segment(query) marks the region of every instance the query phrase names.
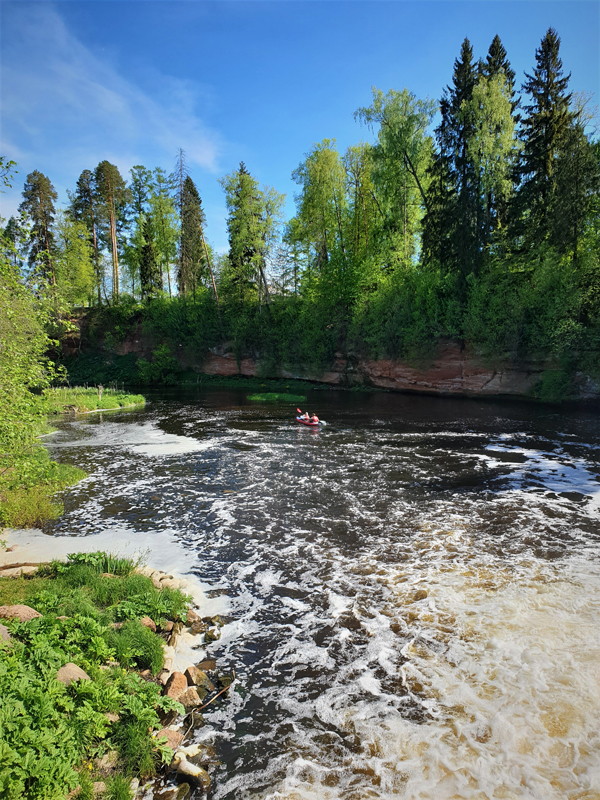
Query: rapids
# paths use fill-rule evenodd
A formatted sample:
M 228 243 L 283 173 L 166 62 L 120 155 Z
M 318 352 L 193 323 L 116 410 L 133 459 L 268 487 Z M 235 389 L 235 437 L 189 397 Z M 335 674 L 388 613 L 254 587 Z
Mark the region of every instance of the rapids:
M 229 619 L 221 640 L 206 647 L 220 667 L 236 669 L 235 692 L 210 715 L 211 727 L 198 730 L 198 737 L 212 736 L 222 764 L 214 772 L 213 800 L 365 800 L 369 798 L 524 798 L 584 800 L 600 799 L 600 418 L 587 410 L 562 411 L 527 405 L 395 395 L 326 391 L 310 391 L 307 407 L 329 423 L 318 432 L 295 424 L 292 406 L 263 406 L 245 401 L 246 391 L 212 390 L 156 394 L 144 409 L 66 420 L 46 442 L 52 456 L 84 468 L 90 476 L 68 493 L 64 517 L 46 526 L 46 534 L 78 537 L 110 532 L 117 541 L 172 542 L 180 572 L 198 575 L 210 597 L 219 594 Z

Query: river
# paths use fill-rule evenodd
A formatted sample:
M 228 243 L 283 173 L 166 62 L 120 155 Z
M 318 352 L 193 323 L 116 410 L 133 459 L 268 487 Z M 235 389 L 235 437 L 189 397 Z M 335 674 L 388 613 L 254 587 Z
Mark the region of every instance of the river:
M 243 390 L 157 392 L 144 409 L 66 420 L 47 442 L 53 457 L 81 466 L 90 476 L 68 493 L 65 516 L 45 527 L 53 535 L 85 536 L 112 529 L 124 540 L 131 534 L 168 538 L 182 547 L 183 569 L 198 575 L 213 595 L 221 594 L 231 617 L 220 640 L 207 648 L 221 667 L 235 668 L 238 679 L 229 699 L 210 715 L 211 729 L 221 764 L 213 774 L 213 800 L 366 800 L 370 798 L 523 798 L 589 800 L 600 798 L 600 417 L 586 410 L 563 410 L 524 404 L 377 393 L 310 390 L 307 407 L 329 423 L 318 432 L 295 424 L 292 407 L 249 403 Z

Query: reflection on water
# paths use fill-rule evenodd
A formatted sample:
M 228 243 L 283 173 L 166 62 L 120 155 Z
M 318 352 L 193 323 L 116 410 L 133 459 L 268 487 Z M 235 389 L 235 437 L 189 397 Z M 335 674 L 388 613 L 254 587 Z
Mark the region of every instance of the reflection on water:
M 91 476 L 68 496 L 68 514 L 48 528 L 55 534 L 85 535 L 110 528 L 170 536 L 184 547 L 187 568 L 228 596 L 234 620 L 210 649 L 222 664 L 235 667 L 239 682 L 229 701 L 213 712 L 222 764 L 215 775 L 214 798 L 365 800 L 369 798 L 587 798 L 600 798 L 600 596 L 598 516 L 600 497 L 600 419 L 586 412 L 557 413 L 536 407 L 377 394 L 314 391 L 308 402 L 330 424 L 318 432 L 297 426 L 291 408 L 250 405 L 242 392 L 214 391 L 159 397 L 144 410 L 66 423 L 49 445 L 56 456 L 80 464 Z

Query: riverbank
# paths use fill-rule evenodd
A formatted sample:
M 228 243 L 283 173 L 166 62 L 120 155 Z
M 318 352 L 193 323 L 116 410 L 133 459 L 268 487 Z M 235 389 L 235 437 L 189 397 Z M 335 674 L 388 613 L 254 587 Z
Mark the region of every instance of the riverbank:
M 6 456 L 4 469 L 0 468 L 0 527 L 28 527 L 38 525 L 45 520 L 58 518 L 63 511 L 64 506 L 57 494 L 86 477 L 85 472 L 73 466 L 52 461 L 40 443 L 25 451 L 12 453 Z M 96 388 L 79 387 L 67 388 L 49 388 L 41 395 L 31 395 L 32 403 L 35 407 L 35 414 L 40 418 L 39 435 L 48 434 L 48 424 L 44 425 L 41 420 L 67 413 L 72 414 L 118 410 L 145 405 L 145 399 L 142 395 L 125 393 L 109 388 L 101 392 Z
M 219 638 L 224 619 L 214 613 L 215 602 L 207 599 L 197 579 L 177 576 L 141 563 L 129 542 L 130 558 L 91 550 L 67 556 L 66 560 L 42 563 L 50 553 L 63 552 L 73 540 L 49 537 L 38 531 L 8 531 L 7 550 L 0 551 L 0 614 L 2 618 L 0 658 L 6 666 L 0 677 L 2 703 L 7 711 L 24 702 L 29 712 L 19 726 L 9 726 L 3 738 L 5 763 L 11 762 L 10 785 L 18 796 L 33 800 L 43 796 L 114 800 L 145 796 L 159 775 L 162 798 L 186 798 L 194 788 L 210 788 L 209 770 L 214 757 L 210 747 L 190 742 L 195 730 L 207 724 L 200 711 L 225 698 L 235 675 L 217 672 L 215 661 L 207 657 L 206 646 Z M 31 769 L 32 759 L 44 764 L 44 770 Z M 42 696 L 51 697 L 49 705 L 42 707 Z

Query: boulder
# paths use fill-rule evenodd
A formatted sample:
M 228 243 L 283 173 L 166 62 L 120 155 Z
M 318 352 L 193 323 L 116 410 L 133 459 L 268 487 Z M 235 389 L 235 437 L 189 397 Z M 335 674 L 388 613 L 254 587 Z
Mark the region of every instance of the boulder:
M 419 589 L 414 593 L 413 598 L 413 602 L 415 602 L 419 601 L 428 597 L 428 595 L 427 591 L 423 589 Z
M 0 640 L 7 642 L 11 641 L 11 636 L 9 631 L 7 627 L 1 624 L 0 625 Z
M 75 664 L 71 662 L 69 662 L 59 669 L 57 675 L 57 680 L 67 686 L 71 684 L 72 682 L 80 680 L 90 680 L 90 676 L 83 670 Z
M 169 633 L 173 630 L 174 625 L 173 621 L 169 620 L 167 620 L 162 628 L 163 633 L 164 632 Z
M 111 712 L 105 712 L 104 715 L 109 722 L 114 723 L 119 721 L 120 717 L 118 714 Z
M 6 605 L 0 606 L 0 618 L 16 619 L 21 622 L 28 621 L 35 618 L 41 617 L 42 615 L 34 609 L 26 605 L 16 604 L 18 605 Z
M 208 630 L 208 625 L 201 620 L 197 620 L 192 623 L 190 627 L 190 633 L 194 635 L 198 635 L 204 633 Z
M 140 623 L 154 632 L 157 630 L 156 625 L 152 619 L 147 616 L 145 616 L 140 619 Z
M 172 730 L 169 728 L 164 728 L 153 735 L 156 739 L 163 738 L 167 739 L 166 745 L 175 751 L 181 744 L 184 738 L 183 734 L 178 731 Z
M 162 578 L 160 582 L 161 589 L 167 587 L 173 589 L 180 589 L 180 582 L 172 577 Z
M 198 669 L 202 670 L 206 672 L 215 671 L 216 669 L 216 661 L 213 659 L 206 659 L 196 665 Z
M 93 783 L 93 791 L 94 795 L 104 794 L 105 793 L 107 789 L 106 784 L 102 781 L 97 781 Z
M 188 682 L 186 677 L 183 673 L 175 671 L 171 675 L 167 681 L 164 689 L 163 694 L 176 700 L 188 689 Z
M 201 617 L 193 610 L 189 609 L 187 613 L 186 622 L 187 625 L 190 626 L 197 622 L 201 621 Z
M 178 774 L 184 775 L 192 778 L 200 784 L 206 793 L 210 788 L 210 778 L 206 770 L 189 762 L 182 753 L 176 753 L 173 760 L 173 765 L 177 770 Z
M 208 691 L 213 691 L 215 687 L 205 672 L 195 666 L 191 666 L 186 669 L 185 673 L 189 686 L 199 686 L 206 689 Z
M 178 696 L 177 700 L 184 706 L 186 713 L 192 710 L 201 704 L 202 701 L 197 689 L 195 687 L 191 687 Z

